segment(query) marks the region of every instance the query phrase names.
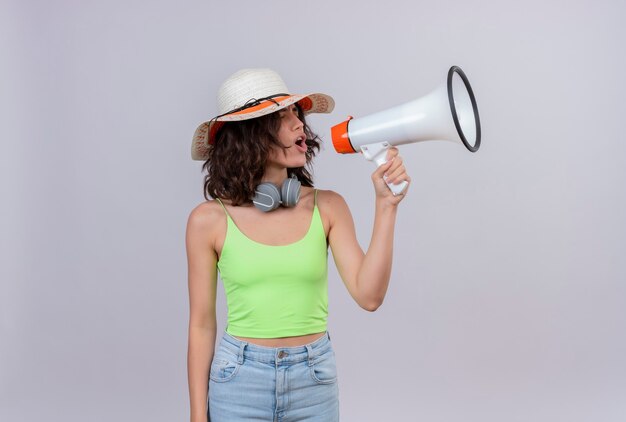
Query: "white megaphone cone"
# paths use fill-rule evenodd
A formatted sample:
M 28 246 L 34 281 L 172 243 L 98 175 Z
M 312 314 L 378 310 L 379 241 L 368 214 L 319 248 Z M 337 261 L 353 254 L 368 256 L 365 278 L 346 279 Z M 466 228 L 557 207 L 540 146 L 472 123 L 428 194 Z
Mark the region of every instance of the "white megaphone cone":
M 446 83 L 425 96 L 401 105 L 357 119 L 350 118 L 343 122 L 332 127 L 331 131 L 333 144 L 338 153 L 351 153 L 362 152 L 365 158 L 374 162 L 379 166 L 385 163 L 387 150 L 392 146 L 431 140 L 440 140 L 451 141 L 464 145 L 470 152 L 475 152 L 480 148 L 481 130 L 478 109 L 473 91 L 465 74 L 458 66 L 452 66 L 448 72 Z M 407 181 L 396 185 L 387 184 L 395 196 L 402 193 L 406 187 Z

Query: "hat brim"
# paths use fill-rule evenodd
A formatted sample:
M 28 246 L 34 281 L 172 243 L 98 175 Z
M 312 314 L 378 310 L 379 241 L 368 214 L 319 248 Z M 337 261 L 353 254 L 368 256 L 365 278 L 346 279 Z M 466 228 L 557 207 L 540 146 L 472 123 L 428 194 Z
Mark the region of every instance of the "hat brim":
M 199 125 L 194 134 L 192 141 L 191 155 L 193 160 L 206 160 L 210 153 L 212 146 L 212 142 L 218 129 L 222 126 L 224 122 L 235 121 L 241 121 L 259 117 L 275 112 L 296 103 L 301 107 L 305 115 L 312 113 L 331 113 L 335 104 L 333 98 L 328 95 L 320 93 L 312 93 L 301 95 L 290 95 L 274 98 L 274 101 L 264 101 L 257 105 L 240 111 L 223 115 L 219 117 L 203 123 Z

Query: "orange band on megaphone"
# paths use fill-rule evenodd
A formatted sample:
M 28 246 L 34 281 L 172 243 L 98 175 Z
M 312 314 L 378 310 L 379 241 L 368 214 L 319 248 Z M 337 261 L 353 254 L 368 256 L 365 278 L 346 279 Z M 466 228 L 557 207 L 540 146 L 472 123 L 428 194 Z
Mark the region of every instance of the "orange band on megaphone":
M 336 125 L 331 128 L 331 134 L 332 140 L 335 150 L 339 153 L 354 153 L 356 152 L 352 146 L 349 137 L 348 131 L 348 127 L 349 121 L 354 118 L 349 115 L 347 120 Z

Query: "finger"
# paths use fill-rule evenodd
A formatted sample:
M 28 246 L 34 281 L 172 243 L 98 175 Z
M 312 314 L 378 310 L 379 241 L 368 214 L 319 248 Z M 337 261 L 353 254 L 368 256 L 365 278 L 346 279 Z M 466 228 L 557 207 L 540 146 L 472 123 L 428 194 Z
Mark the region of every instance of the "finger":
M 391 159 L 399 154 L 399 151 L 397 147 L 393 146 L 388 149 L 386 156 L 387 161 L 391 160 Z
M 387 175 L 387 181 L 395 182 L 397 180 L 403 180 L 407 177 L 406 169 L 404 165 L 401 165 L 394 170 L 390 170 L 386 173 Z
M 396 186 L 400 184 L 401 183 L 405 183 L 405 184 L 402 188 L 402 190 L 398 196 L 400 197 L 399 199 L 403 198 L 407 193 L 409 189 L 410 181 L 411 180 L 397 180 L 396 183 L 393 183 L 394 186 Z
M 388 175 L 394 172 L 400 167 L 403 165 L 403 160 L 401 156 L 397 155 L 390 160 L 393 162 L 391 166 L 386 172 L 387 176 Z
M 393 159 L 381 165 L 373 172 L 372 177 L 374 179 L 379 178 L 383 178 L 383 175 L 390 169 L 393 164 Z

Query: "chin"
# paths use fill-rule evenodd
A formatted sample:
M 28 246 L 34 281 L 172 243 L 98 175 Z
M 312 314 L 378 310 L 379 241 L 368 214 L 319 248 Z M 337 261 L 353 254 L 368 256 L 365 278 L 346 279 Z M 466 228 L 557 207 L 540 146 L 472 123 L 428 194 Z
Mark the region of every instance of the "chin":
M 300 160 L 289 163 L 289 168 L 295 168 L 304 167 L 306 164 L 306 159 L 302 160 Z

